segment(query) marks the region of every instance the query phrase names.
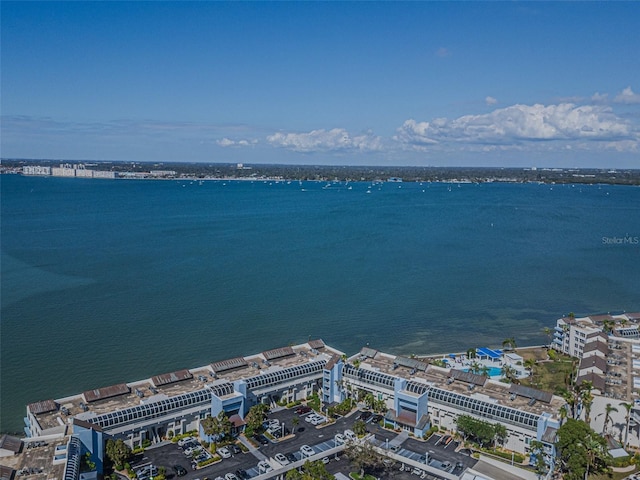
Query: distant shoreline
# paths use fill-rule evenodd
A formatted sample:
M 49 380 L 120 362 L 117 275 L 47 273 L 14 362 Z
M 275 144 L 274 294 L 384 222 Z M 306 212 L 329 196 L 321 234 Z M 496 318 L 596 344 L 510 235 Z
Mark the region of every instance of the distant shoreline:
M 156 163 L 132 162 L 73 162 L 55 160 L 1 159 L 0 174 L 22 174 L 24 167 L 42 167 L 50 173 L 31 174 L 35 176 L 54 176 L 74 178 L 143 179 L 147 180 L 230 181 L 234 180 L 253 181 L 393 182 L 472 183 L 518 183 L 604 185 L 640 185 L 640 169 L 549 168 L 451 167 L 334 166 L 322 165 L 238 164 L 224 163 Z

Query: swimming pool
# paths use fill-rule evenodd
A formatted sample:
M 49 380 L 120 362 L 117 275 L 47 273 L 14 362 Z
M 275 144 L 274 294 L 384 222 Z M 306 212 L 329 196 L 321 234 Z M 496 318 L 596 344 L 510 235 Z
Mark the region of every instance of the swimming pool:
M 502 369 L 499 367 L 488 367 L 488 373 L 490 377 L 501 377 L 502 375 Z M 466 368 L 462 370 L 466 372 L 467 372 L 471 369 L 467 368 Z

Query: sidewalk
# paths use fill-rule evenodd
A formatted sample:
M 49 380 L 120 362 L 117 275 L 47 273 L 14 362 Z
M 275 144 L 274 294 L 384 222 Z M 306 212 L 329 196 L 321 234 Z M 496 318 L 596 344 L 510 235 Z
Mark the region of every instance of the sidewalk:
M 263 454 L 255 447 L 248 440 L 244 435 L 239 435 L 238 438 L 243 445 L 247 448 L 252 455 L 260 461 L 265 460 L 267 460 L 267 457 Z

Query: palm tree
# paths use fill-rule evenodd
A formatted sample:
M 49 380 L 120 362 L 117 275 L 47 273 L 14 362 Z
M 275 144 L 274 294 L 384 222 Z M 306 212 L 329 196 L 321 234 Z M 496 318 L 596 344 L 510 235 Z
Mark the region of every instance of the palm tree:
M 533 378 L 535 374 L 535 367 L 537 364 L 535 358 L 530 358 L 524 361 L 524 363 L 525 368 L 527 368 L 530 372 L 531 377 Z
M 568 411 L 566 407 L 567 406 L 564 406 L 560 408 L 559 412 L 560 426 L 562 426 L 568 415 Z
M 587 463 L 585 475 L 585 479 L 588 479 L 590 466 L 594 465 L 597 458 L 602 458 L 606 453 L 605 448 L 604 450 L 603 445 L 590 435 L 587 435 L 587 438 L 584 440 L 583 445 L 586 451 L 587 457 Z
M 515 350 L 517 346 L 516 342 L 514 337 L 510 337 L 503 340 L 502 345 L 505 350 Z
M 553 332 L 551 328 L 547 327 L 543 327 L 542 332 L 548 337 L 548 341 L 549 347 L 551 344 L 552 332 Z
M 512 366 L 508 364 L 504 364 L 501 370 L 501 373 L 504 377 L 505 378 L 511 382 L 513 382 L 516 377 L 516 369 Z
M 605 415 L 603 428 L 602 433 L 604 436 L 606 429 L 608 423 L 611 418 L 611 413 L 615 411 L 615 412 L 619 411 L 609 403 L 607 403 L 605 407 Z
M 578 402 L 578 398 L 577 393 L 573 390 L 562 390 L 561 395 L 565 401 L 566 401 L 571 413 L 571 418 L 576 419 L 576 407 Z M 561 408 L 564 409 L 564 406 Z
M 589 425 L 591 420 L 590 415 L 591 409 L 593 402 L 594 398 L 592 394 L 593 385 L 591 381 L 583 381 L 578 388 L 580 400 L 584 408 L 585 412 L 585 422 Z
M 624 403 L 624 402 L 620 404 L 626 409 L 625 422 L 626 423 L 625 434 L 624 447 L 627 448 L 628 446 L 628 437 L 630 426 L 630 421 L 631 411 L 633 407 L 633 403 Z
M 471 360 L 476 358 L 477 355 L 476 350 L 475 348 L 471 348 L 466 351 L 466 355 L 467 359 Z

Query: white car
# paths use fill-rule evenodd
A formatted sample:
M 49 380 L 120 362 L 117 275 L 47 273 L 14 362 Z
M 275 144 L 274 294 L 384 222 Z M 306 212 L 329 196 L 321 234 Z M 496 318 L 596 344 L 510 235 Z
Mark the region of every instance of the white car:
M 277 453 L 276 455 L 275 453 L 274 459 L 279 463 L 284 466 L 288 465 L 290 462 L 286 457 L 285 455 L 281 453 Z
M 224 478 L 226 480 L 238 480 L 238 478 L 235 474 L 231 473 L 227 473 Z
M 273 467 L 266 461 L 263 460 L 258 463 L 258 470 L 260 474 L 269 472 L 273 470 Z
M 352 430 L 348 429 L 344 431 L 344 435 L 347 440 L 353 442 L 357 441 L 357 436 Z
M 319 425 L 326 422 L 327 421 L 326 417 L 318 415 L 313 419 L 312 419 L 310 423 L 315 426 Z
M 232 455 L 230 451 L 225 447 L 222 447 L 217 449 L 217 453 L 224 459 L 232 458 L 231 457 Z
M 308 457 L 314 455 L 314 451 L 313 450 L 310 446 L 306 445 L 302 445 L 299 449 L 303 456 L 304 458 L 304 456 Z
M 334 438 L 335 440 L 336 445 L 344 444 L 346 440 L 344 435 L 340 433 L 337 433 Z
M 181 439 L 177 442 L 180 447 L 189 442 L 195 440 L 195 438 L 190 436 Z

